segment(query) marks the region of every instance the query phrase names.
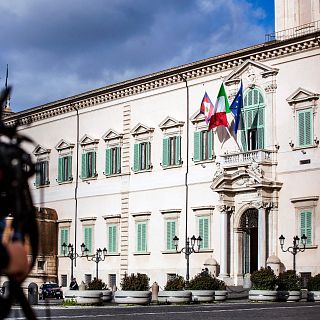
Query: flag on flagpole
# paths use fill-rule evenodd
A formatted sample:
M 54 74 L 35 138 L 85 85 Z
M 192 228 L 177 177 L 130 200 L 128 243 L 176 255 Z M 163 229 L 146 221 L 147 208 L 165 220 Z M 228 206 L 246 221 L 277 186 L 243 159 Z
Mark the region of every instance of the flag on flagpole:
M 223 82 L 220 87 L 216 102 L 214 107 L 212 117 L 211 115 L 208 131 L 209 131 L 214 128 L 219 126 L 223 126 L 228 127 L 228 123 L 226 115 L 226 113 L 229 113 L 230 111 L 228 100 L 224 87 Z
M 200 113 L 204 114 L 206 123 L 209 124 L 211 116 L 212 116 L 213 109 L 213 105 L 207 93 L 205 92 L 204 96 L 201 103 L 200 109 Z
M 240 87 L 230 107 L 231 112 L 234 114 L 234 131 L 236 135 L 237 133 L 241 115 L 241 110 L 243 107 L 243 90 L 242 79 L 241 82 Z

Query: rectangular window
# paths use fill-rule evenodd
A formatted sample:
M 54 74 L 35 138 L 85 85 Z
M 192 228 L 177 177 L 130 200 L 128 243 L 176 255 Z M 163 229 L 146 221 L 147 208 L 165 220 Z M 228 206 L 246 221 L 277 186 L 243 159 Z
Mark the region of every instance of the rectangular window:
M 109 274 L 109 286 L 111 289 L 112 290 L 115 285 L 116 287 L 116 274 Z
M 176 165 L 180 165 L 181 163 L 181 137 L 179 136 L 173 136 L 171 137 L 165 137 L 163 140 L 163 153 L 162 166 L 164 167 Z
M 86 247 L 89 251 L 88 250 L 88 254 L 92 254 L 93 250 L 93 227 L 91 226 L 85 226 L 84 229 L 84 243 Z
M 71 181 L 72 179 L 72 156 L 60 156 L 58 160 L 58 182 L 62 182 Z
M 151 146 L 150 142 L 143 142 L 139 143 L 134 144 L 134 162 L 133 171 L 137 172 L 138 171 L 146 170 L 150 169 L 151 165 L 150 164 L 150 152 Z
M 176 234 L 176 226 L 177 224 L 175 220 L 167 220 L 166 223 L 166 250 L 175 250 L 175 245 L 174 247 L 173 239 Z
M 49 161 L 38 161 L 36 164 L 36 180 L 35 185 L 38 186 L 42 186 L 47 185 L 50 183 L 49 180 Z
M 61 274 L 61 286 L 63 287 L 67 287 L 68 286 L 67 281 L 67 275 L 65 274 Z
M 213 132 L 212 130 L 208 131 L 206 130 L 202 130 L 204 131 L 200 131 L 194 132 L 194 160 L 195 162 L 200 161 L 212 160 L 214 155 L 213 150 Z
M 198 220 L 199 235 L 202 239 L 200 246 L 200 249 L 208 249 L 209 247 L 209 240 L 210 242 L 209 235 L 210 237 L 209 228 L 209 217 L 199 217 Z
M 105 175 L 107 176 L 121 173 L 121 147 L 118 146 L 118 147 L 107 148 L 106 151 L 106 160 Z
M 89 284 L 92 280 L 92 275 L 90 274 L 85 274 L 85 282 L 84 280 L 85 284 Z
M 313 118 L 312 109 L 305 109 L 307 110 L 302 110 L 297 112 L 297 120 L 298 122 L 297 127 L 298 131 L 297 133 L 298 139 L 298 143 L 299 147 L 302 147 L 311 146 L 313 142 L 312 139 L 313 126 L 312 122 Z
M 306 237 L 307 235 L 307 245 L 312 245 L 312 212 L 308 211 L 303 211 L 301 212 L 300 213 L 300 238 L 304 233 Z
M 108 225 L 108 253 L 117 253 L 117 231 L 118 227 L 117 224 L 110 224 L 112 225 Z
M 81 177 L 82 179 L 91 178 L 96 176 L 96 152 L 94 151 L 89 151 L 91 152 L 86 152 L 82 154 L 82 164 Z
M 306 289 L 308 285 L 308 283 L 311 277 L 311 272 L 302 272 L 300 273 L 301 279 L 301 288 Z
M 69 241 L 69 228 L 61 228 L 60 231 L 60 255 L 63 255 L 63 246 L 61 246 L 65 243 L 68 247 Z M 67 247 L 66 249 L 66 255 L 68 254 L 67 250 L 69 249 Z
M 147 250 L 147 223 L 145 222 L 138 222 L 136 225 L 136 248 L 137 252 L 146 252 Z

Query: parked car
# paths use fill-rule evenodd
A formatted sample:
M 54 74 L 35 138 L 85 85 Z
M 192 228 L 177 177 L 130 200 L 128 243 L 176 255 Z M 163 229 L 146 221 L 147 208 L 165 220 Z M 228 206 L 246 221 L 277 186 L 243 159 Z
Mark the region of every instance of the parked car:
M 54 298 L 58 299 L 62 299 L 63 297 L 63 293 L 61 289 L 57 283 L 50 282 L 46 282 L 48 283 L 45 283 L 40 286 L 39 295 L 39 299 Z

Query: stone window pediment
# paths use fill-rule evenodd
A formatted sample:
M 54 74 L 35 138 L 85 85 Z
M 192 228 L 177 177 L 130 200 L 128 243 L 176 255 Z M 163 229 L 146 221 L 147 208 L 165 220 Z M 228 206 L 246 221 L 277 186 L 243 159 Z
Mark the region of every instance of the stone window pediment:
M 51 149 L 48 149 L 40 145 L 37 145 L 34 150 L 33 153 L 34 155 L 38 157 L 41 156 L 45 155 L 49 155 L 49 154 L 51 151 Z
M 132 129 L 131 134 L 135 137 L 139 136 L 144 137 L 150 137 L 154 130 L 154 128 L 150 127 L 147 126 L 140 123 L 139 123 Z
M 160 129 L 164 132 L 173 131 L 175 131 L 180 128 L 184 125 L 184 123 L 183 121 L 179 121 L 169 116 L 168 115 L 159 125 Z
M 79 140 L 81 146 L 84 147 L 84 146 L 97 144 L 99 143 L 99 139 L 95 139 L 90 136 L 86 134 L 80 139 L 80 142 Z
M 63 139 L 61 139 L 55 147 L 56 150 L 59 151 L 63 151 L 69 149 L 69 150 L 73 148 L 75 144 L 69 142 Z
M 319 94 L 317 94 L 307 90 L 300 87 L 295 91 L 286 99 L 289 104 L 295 108 L 303 108 L 307 106 L 310 106 L 311 101 L 311 105 L 315 105 L 315 101 L 319 99 Z
M 270 67 L 262 63 L 250 60 L 247 60 L 227 76 L 224 80 L 225 85 L 230 86 L 230 85 L 239 84 L 241 78 L 245 78 L 249 84 L 253 84 L 259 79 L 277 75 L 279 69 Z
M 102 137 L 102 138 L 105 142 L 109 142 L 116 141 L 118 142 L 122 140 L 123 136 L 123 134 L 121 134 L 116 131 L 112 129 L 109 129 Z
M 196 125 L 196 128 L 199 129 L 207 128 L 208 126 L 205 121 L 205 117 L 198 109 L 191 117 L 190 121 L 191 121 L 193 125 Z

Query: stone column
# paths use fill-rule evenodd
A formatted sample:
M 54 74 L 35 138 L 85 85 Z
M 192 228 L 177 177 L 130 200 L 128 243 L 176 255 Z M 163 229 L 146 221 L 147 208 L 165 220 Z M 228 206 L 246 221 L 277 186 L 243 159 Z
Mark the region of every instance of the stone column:
M 262 266 L 264 268 L 266 265 L 266 218 L 266 214 L 265 209 L 262 202 L 257 204 L 257 208 L 258 206 L 258 268 L 259 270 Z
M 224 205 L 223 205 L 219 207 L 220 215 L 220 231 L 221 229 L 220 236 L 220 271 L 219 278 L 224 278 L 229 276 L 228 273 L 228 220 L 228 207 Z
M 243 281 L 243 230 L 240 228 L 234 228 L 234 265 L 235 269 L 234 272 L 236 281 L 236 285 L 242 285 Z

